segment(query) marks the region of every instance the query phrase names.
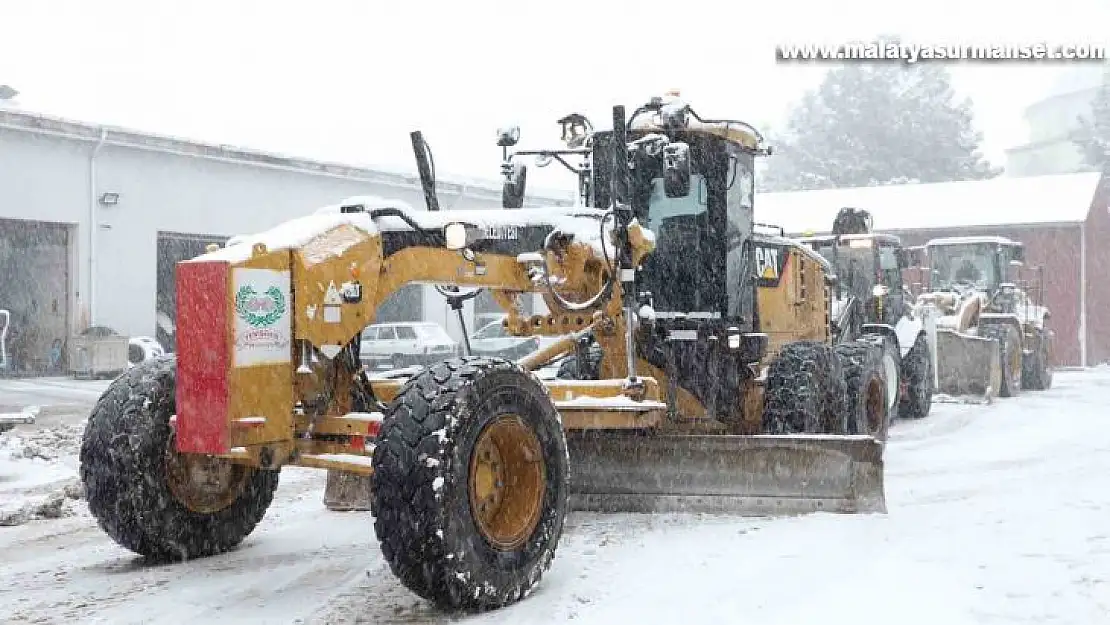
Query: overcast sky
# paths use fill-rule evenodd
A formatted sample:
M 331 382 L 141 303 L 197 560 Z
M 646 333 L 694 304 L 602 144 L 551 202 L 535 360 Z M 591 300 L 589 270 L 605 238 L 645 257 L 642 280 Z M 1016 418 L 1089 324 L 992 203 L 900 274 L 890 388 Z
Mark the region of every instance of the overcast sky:
M 310 1 L 165 0 L 0 0 L 0 81 L 19 89 L 22 108 L 85 120 L 330 160 L 413 168 L 408 133 L 421 128 L 432 145 L 440 174 L 497 177 L 496 126 L 517 122 L 522 128 L 522 145 L 555 144 L 559 138 L 555 119 L 571 111 L 585 112 L 598 125 L 609 125 L 612 103 L 635 107 L 652 95 L 676 87 L 703 116 L 741 118 L 758 125 L 779 124 L 792 102 L 821 78 L 822 65 L 775 64 L 776 43 L 848 40 L 895 32 L 920 43 L 1107 42 L 1110 6 L 1106 0 L 1055 0 L 1051 5 L 990 0 L 942 0 L 914 4 L 875 0 L 744 2 L 560 0 L 556 2 L 314 0 Z M 1025 139 L 1021 108 L 1039 97 L 1069 64 L 1012 62 L 952 68 L 958 90 L 975 99 L 978 127 L 987 134 L 987 154 L 1001 165 L 1002 150 Z M 551 185 L 548 171 L 532 180 Z

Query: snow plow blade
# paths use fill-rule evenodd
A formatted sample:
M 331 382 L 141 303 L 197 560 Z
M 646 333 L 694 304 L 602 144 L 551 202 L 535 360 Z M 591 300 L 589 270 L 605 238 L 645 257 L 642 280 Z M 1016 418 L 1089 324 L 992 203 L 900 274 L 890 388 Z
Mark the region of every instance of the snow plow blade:
M 679 512 L 718 513 L 745 516 L 782 516 L 816 512 L 863 513 L 886 513 L 882 443 L 869 436 L 793 435 L 655 435 L 624 432 L 593 432 L 578 432 L 567 438 L 571 460 L 571 509 L 587 511 L 657 513 Z
M 743 516 L 785 516 L 824 511 L 838 513 L 886 513 L 882 443 L 869 436 L 794 435 L 771 436 L 695 435 L 654 435 L 629 432 L 568 432 L 571 482 L 570 509 L 599 512 L 665 513 L 676 512 L 729 514 Z M 326 508 L 337 511 L 370 510 L 370 479 L 366 476 L 329 470 L 324 499 Z
M 989 403 L 997 394 L 1000 387 L 1002 374 L 999 348 L 996 340 L 947 330 L 937 330 L 937 393 L 933 400 L 938 403 Z

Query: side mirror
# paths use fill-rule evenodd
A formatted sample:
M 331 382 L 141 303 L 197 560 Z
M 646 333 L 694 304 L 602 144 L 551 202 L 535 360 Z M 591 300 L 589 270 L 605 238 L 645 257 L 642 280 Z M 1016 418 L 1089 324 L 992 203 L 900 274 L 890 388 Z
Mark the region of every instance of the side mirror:
M 691 170 L 688 144 L 677 142 L 666 145 L 663 150 L 664 180 L 664 187 L 665 193 L 668 198 L 688 197 L 690 190 Z
M 514 163 L 511 173 L 507 175 L 507 180 L 503 183 L 502 203 L 504 209 L 518 209 L 523 207 L 526 186 L 527 170 L 526 164 L 518 163 Z
M 516 145 L 519 140 L 520 134 L 520 129 L 516 126 L 509 127 L 498 129 L 498 138 L 497 145 L 500 147 L 511 147 Z
M 467 232 L 466 227 L 463 223 L 454 222 L 446 224 L 444 228 L 445 247 L 449 250 L 455 251 L 463 249 L 467 247 Z

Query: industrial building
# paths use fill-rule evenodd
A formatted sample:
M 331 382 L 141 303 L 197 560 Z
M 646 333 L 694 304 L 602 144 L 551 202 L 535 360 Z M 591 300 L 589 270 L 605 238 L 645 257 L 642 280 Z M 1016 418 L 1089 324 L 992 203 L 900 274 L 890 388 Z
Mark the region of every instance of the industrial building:
M 997 235 L 1025 243 L 1026 261 L 1022 276 L 1035 286 L 1039 283 L 1037 270 L 1043 270 L 1043 302 L 1051 309 L 1050 327 L 1056 332 L 1056 359 L 1059 366 L 1092 365 L 1110 361 L 1110 279 L 1110 222 L 1110 186 L 1102 174 L 1096 172 L 1024 177 L 1001 177 L 983 181 L 898 185 L 759 194 L 755 201 L 756 220 L 780 225 L 791 235 L 828 233 L 838 210 L 844 207 L 862 208 L 872 213 L 875 231 L 899 235 L 905 245 L 922 245 L 929 239 L 950 236 Z
M 65 363 L 57 360 L 70 336 L 92 326 L 106 326 L 125 336 L 153 336 L 173 350 L 173 263 L 202 252 L 208 243 L 220 243 L 237 234 L 257 232 L 354 195 L 369 195 L 395 199 L 422 210 L 425 202 L 417 177 L 211 144 L 0 108 L 0 308 L 12 313 L 5 345 L 22 373 L 65 371 Z M 435 320 L 458 337 L 457 325 L 440 296 L 432 288 L 414 285 L 400 292 L 379 311 L 380 321 Z M 501 183 L 438 180 L 438 192 L 442 209 L 498 209 L 501 201 Z M 572 205 L 572 193 L 528 197 L 525 206 Z M 468 304 L 468 318 L 494 306 L 489 297 Z

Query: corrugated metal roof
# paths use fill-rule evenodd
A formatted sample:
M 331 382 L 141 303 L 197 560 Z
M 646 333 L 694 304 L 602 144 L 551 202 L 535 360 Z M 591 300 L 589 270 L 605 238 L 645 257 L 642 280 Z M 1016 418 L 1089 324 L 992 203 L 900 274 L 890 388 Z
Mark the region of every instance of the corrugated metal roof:
M 96 124 L 23 110 L 0 108 L 0 129 L 58 136 L 78 141 L 93 142 L 102 141 L 106 144 L 220 160 L 265 167 L 275 167 L 305 173 L 420 189 L 419 175 L 403 172 L 397 168 L 368 167 L 311 159 L 247 148 L 206 142 L 109 125 Z M 459 193 L 476 192 L 494 199 L 501 196 L 501 183 L 496 181 L 436 173 L 437 187 L 446 191 Z M 566 205 L 572 204 L 575 196 L 573 191 L 533 188 L 528 188 L 527 199 L 534 202 L 555 202 Z
M 990 180 L 848 188 L 794 192 L 758 193 L 755 202 L 756 221 L 780 225 L 790 234 L 829 232 L 837 212 L 844 207 L 863 208 L 872 214 L 875 231 L 1052 223 L 1078 223 L 1086 219 L 1101 177 L 1099 172 L 1090 172 L 1018 178 L 1000 177 Z

